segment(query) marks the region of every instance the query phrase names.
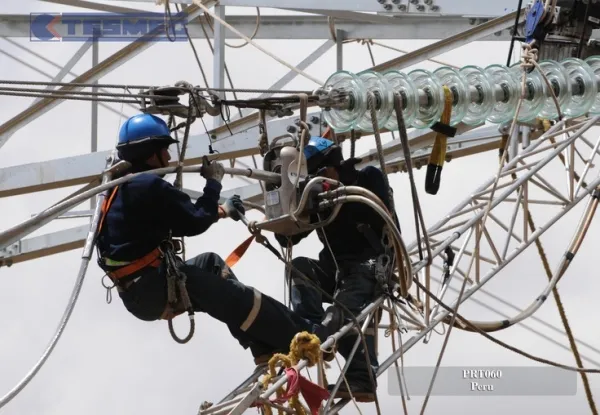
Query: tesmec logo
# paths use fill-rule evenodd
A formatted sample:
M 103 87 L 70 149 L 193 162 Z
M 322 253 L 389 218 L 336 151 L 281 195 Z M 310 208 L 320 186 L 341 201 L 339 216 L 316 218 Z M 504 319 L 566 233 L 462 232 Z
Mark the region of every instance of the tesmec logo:
M 100 13 L 87 13 L 83 14 L 69 13 L 35 13 L 30 15 L 30 40 L 47 42 L 76 41 L 80 42 L 86 41 L 95 36 L 100 41 L 113 41 L 128 42 L 136 40 L 153 42 L 168 41 L 186 41 L 185 26 L 187 22 L 187 16 L 183 13 L 173 14 L 171 18 L 167 23 L 169 32 L 167 36 L 165 28 L 165 16 L 160 13 L 126 13 L 122 14 Z M 145 36 L 152 32 L 156 36 Z
M 30 14 L 30 40 L 51 41 L 60 41 L 62 37 L 55 27 L 56 25 L 61 23 L 61 14 Z

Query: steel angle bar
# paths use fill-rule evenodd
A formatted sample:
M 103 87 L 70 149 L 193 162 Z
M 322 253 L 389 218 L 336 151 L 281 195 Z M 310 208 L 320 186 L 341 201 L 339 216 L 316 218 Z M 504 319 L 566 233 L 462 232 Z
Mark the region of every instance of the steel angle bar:
M 365 21 L 335 20 L 335 28 L 346 31 L 349 39 L 372 39 L 387 40 L 410 39 L 444 39 L 470 29 L 471 25 L 469 19 L 461 17 L 444 17 L 437 20 L 420 16 L 408 16 L 398 23 L 396 19 L 378 16 L 387 20 L 376 22 Z M 328 17 L 314 15 L 278 16 L 261 15 L 260 29 L 254 37 L 255 40 L 268 39 L 305 40 L 326 40 L 331 38 Z M 19 38 L 30 39 L 30 16 L 18 14 L 0 15 L 0 36 L 6 39 Z M 226 21 L 241 32 L 249 36 L 256 27 L 256 15 L 229 15 Z M 187 24 L 188 31 L 192 39 L 204 39 L 205 35 L 202 29 L 202 23 L 206 24 L 206 19 L 201 16 Z M 505 41 L 510 40 L 510 36 L 505 31 L 499 36 L 495 34 L 479 39 L 489 41 Z M 228 30 L 224 34 L 226 39 L 239 39 L 238 35 Z M 207 34 L 210 39 L 214 38 L 212 31 L 208 30 Z M 59 33 L 64 29 L 58 28 Z
M 324 2 L 320 0 L 304 0 L 300 2 L 296 0 L 221 0 L 221 4 L 232 6 L 255 7 L 263 7 L 306 10 L 310 9 L 316 12 L 320 9 L 335 10 L 343 11 L 348 10 L 363 12 L 386 13 L 394 9 L 402 15 L 412 13 L 422 15 L 430 15 L 435 18 L 447 14 L 485 17 L 501 15 L 511 10 L 516 10 L 515 2 L 511 0 L 482 1 L 478 0 L 438 0 L 434 2 L 437 8 L 426 7 L 421 12 L 411 4 L 403 11 L 391 4 L 392 8 L 386 8 L 385 4 L 372 0 L 328 0 Z
M 110 56 L 93 68 L 87 71 L 72 81 L 72 83 L 83 83 L 92 82 L 107 74 L 141 52 L 147 49 L 155 43 L 150 40 L 155 37 L 163 30 L 159 27 L 131 43 L 124 48 Z M 0 148 L 6 143 L 8 135 L 24 125 L 40 116 L 61 103 L 62 100 L 55 98 L 44 98 L 39 102 L 26 110 L 18 114 L 0 126 Z M 196 6 L 190 6 L 181 13 L 191 19 L 192 19 L 202 14 L 202 10 Z M 57 91 L 62 91 L 79 90 L 80 88 L 69 86 L 64 86 Z
M 332 48 L 335 44 L 334 40 L 329 39 L 320 46 L 298 64 L 295 66 L 302 71 L 312 64 Z M 284 87 L 290 82 L 297 77 L 298 73 L 294 71 L 290 70 L 290 71 L 267 89 L 272 90 L 278 90 Z M 274 93 L 266 93 L 259 96 L 258 95 L 258 99 L 266 98 L 272 96 Z
M 62 66 L 38 53 L 30 49 L 25 47 L 19 43 L 14 41 L 10 38 L 4 37 L 4 40 L 24 51 L 61 70 Z M 51 80 L 53 76 L 41 70 L 37 67 L 5 51 L 0 49 L 0 53 L 2 53 L 14 60 L 34 71 Z M 100 106 L 114 113 L 123 117 L 127 117 L 128 116 L 104 103 L 100 103 Z M 78 77 L 79 75 L 73 71 L 69 71 L 68 74 L 74 77 Z M 125 104 L 130 108 L 138 110 L 139 109 L 130 104 Z M 110 92 L 102 88 L 98 90 L 103 93 Z M 0 32 L 2 29 L 2 17 L 0 17 Z
M 212 31 L 214 34 L 213 61 L 213 88 L 220 89 L 225 88 L 225 39 L 226 27 L 215 18 L 214 23 L 214 30 Z M 226 15 L 225 6 L 221 5 L 215 5 L 214 10 L 215 16 L 225 21 Z M 213 117 L 214 125 L 217 127 L 223 125 L 223 120 L 219 117 Z M 225 92 L 216 92 L 221 99 L 225 99 Z
M 90 10 L 94 10 L 113 13 L 147 13 L 147 11 L 143 10 L 136 9 L 110 5 L 94 2 L 83 0 L 38 0 L 43 2 L 83 8 Z
M 105 159 L 109 156 L 110 150 L 82 155 L 8 167 L 0 168 L 0 198 L 36 192 L 89 183 L 101 174 Z M 202 158 L 205 154 L 211 159 L 229 159 L 259 154 L 258 143 L 259 135 L 258 116 L 234 121 L 228 125 L 233 133 L 232 136 L 226 126 L 219 127 L 208 134 L 190 136 L 186 157 L 184 165 L 192 165 L 200 163 Z M 268 130 L 270 139 L 287 134 L 288 128 L 294 128 L 294 118 L 268 120 Z M 318 113 L 308 113 L 307 122 L 311 130 L 319 130 Z M 177 159 L 174 148 L 171 152 L 173 160 Z M 317 115 L 316 124 L 311 119 Z
M 61 82 L 68 73 L 70 73 L 72 68 L 78 63 L 88 50 L 93 44 L 92 40 L 88 40 L 80 47 L 64 66 L 59 71 L 56 76 L 52 78 L 51 82 Z M 29 108 L 32 108 L 42 100 L 41 96 L 40 98 L 35 99 Z M 6 141 L 13 135 L 16 130 L 10 133 L 7 133 L 3 139 Z M 49 92 L 54 91 L 54 86 L 49 85 L 43 90 Z M 1 142 L 2 138 L 0 138 L 0 147 L 2 146 Z
M 481 24 L 463 32 L 431 44 L 412 52 L 370 68 L 370 70 L 381 72 L 393 69 L 399 70 L 416 64 L 422 61 L 450 51 L 472 42 L 493 34 L 514 25 L 514 20 L 518 12 L 513 12 Z M 524 9 L 521 14 L 526 13 Z
M 369 13 L 364 13 L 353 11 L 343 10 L 315 9 L 281 8 L 283 10 L 287 10 L 297 12 L 314 14 L 328 16 L 337 20 L 359 22 L 381 24 L 390 24 L 400 26 L 403 22 L 402 20 L 392 17 Z
M 456 126 L 458 135 L 448 140 L 448 144 L 466 142 L 472 140 L 477 140 L 486 137 L 495 137 L 499 135 L 497 126 L 486 127 L 474 130 L 478 126 L 468 126 L 464 124 L 460 124 Z M 430 129 L 414 129 L 408 133 L 409 144 L 411 152 L 425 148 L 434 144 L 437 133 Z M 402 146 L 400 140 L 392 140 L 382 146 L 384 155 L 386 159 L 390 158 L 392 160 L 396 159 L 398 154 L 402 154 Z M 361 168 L 378 160 L 378 151 L 374 149 L 357 156 L 362 159 L 361 163 L 357 164 L 357 168 Z
M 465 143 L 459 142 L 452 143 L 447 145 L 446 155 L 448 159 L 452 160 L 477 154 L 500 148 L 502 143 L 501 137 L 487 137 L 474 142 L 469 141 Z M 389 155 L 391 160 L 385 160 L 386 171 L 390 173 L 406 172 L 406 162 L 403 155 L 397 157 L 397 151 Z M 433 147 L 426 147 L 416 150 L 411 150 L 411 157 L 414 168 L 418 169 L 426 165 Z M 379 161 L 376 159 L 365 163 L 361 163 L 361 168 L 367 166 L 372 166 L 379 167 Z

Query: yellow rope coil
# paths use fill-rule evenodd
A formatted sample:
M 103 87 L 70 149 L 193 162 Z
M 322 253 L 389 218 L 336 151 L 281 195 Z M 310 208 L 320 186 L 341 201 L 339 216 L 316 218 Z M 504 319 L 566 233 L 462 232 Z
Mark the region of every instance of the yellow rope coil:
M 268 361 L 269 372 L 262 381 L 263 386 L 266 388 L 276 375 L 276 365 L 281 362 L 285 368 L 290 368 L 298 364 L 299 360 L 307 359 L 309 368 L 321 361 L 320 339 L 315 335 L 304 331 L 295 335 L 290 344 L 290 351 L 288 355 L 280 354 L 276 354 Z M 297 393 L 289 399 L 290 407 L 295 410 L 298 415 L 309 415 L 299 401 Z M 264 405 L 264 411 L 265 415 L 272 415 L 272 411 L 270 406 Z M 282 386 L 276 392 L 277 397 L 280 398 L 286 392 Z M 278 414 L 282 415 L 282 411 L 278 409 Z

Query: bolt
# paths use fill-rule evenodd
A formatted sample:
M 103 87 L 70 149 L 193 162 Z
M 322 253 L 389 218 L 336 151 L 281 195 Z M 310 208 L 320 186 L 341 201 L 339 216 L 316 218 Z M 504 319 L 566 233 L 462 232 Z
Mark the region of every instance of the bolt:
M 419 0 L 410 0 L 410 3 L 413 4 L 418 4 L 419 2 Z
M 399 4 L 400 2 L 400 0 L 392 0 L 392 3 L 395 4 Z
M 398 7 L 399 10 L 404 12 L 405 10 L 406 12 L 407 6 L 404 4 L 399 4 Z
M 289 133 L 294 133 L 296 132 L 296 128 L 294 126 L 290 125 L 289 125 L 286 130 Z
M 495 32 L 494 34 L 496 37 L 500 37 L 502 35 L 502 31 L 497 31 L 499 32 Z
M 385 0 L 378 0 L 378 3 L 383 4 L 387 1 Z
M 386 4 L 383 6 L 385 10 L 389 11 L 391 10 L 393 6 L 390 4 Z
M 294 122 L 294 123 L 296 126 L 300 126 L 300 119 L 296 119 Z
M 424 3 L 427 5 L 431 5 L 433 2 L 433 0 L 424 0 Z
M 434 12 L 438 12 L 440 8 L 438 5 L 432 5 L 430 8 L 431 11 Z
M 319 122 L 319 117 L 315 116 L 311 116 L 310 121 L 310 122 L 314 124 L 318 124 Z
M 425 6 L 421 4 L 418 4 L 416 7 L 418 11 L 424 12 L 423 11 L 425 10 Z
M 475 25 L 476 23 L 476 19 L 470 18 L 469 20 L 469 24 L 471 25 Z

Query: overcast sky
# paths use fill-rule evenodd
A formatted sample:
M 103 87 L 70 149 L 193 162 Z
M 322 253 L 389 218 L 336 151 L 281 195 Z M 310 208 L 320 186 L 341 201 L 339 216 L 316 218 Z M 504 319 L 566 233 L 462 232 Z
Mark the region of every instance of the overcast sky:
M 52 414 L 78 414 L 97 415 L 143 413 L 147 415 L 195 414 L 203 400 L 217 402 L 251 373 L 254 365 L 249 351 L 242 350 L 223 324 L 204 314 L 196 315 L 197 327 L 194 339 L 182 347 L 171 339 L 165 321 L 146 323 L 131 317 L 115 294 L 113 302 L 107 306 L 94 255 L 75 311 L 63 336 L 47 363 L 24 391 L 3 408 L 5 415 Z M 81 249 L 1 269 L 0 300 L 0 396 L 4 395 L 26 374 L 46 348 L 67 303 L 80 265 Z M 0 151 L 0 167 L 5 167 L 88 153 L 90 149 L 90 103 L 69 100 L 19 130 Z M 597 293 L 600 289 L 595 259 L 599 238 L 595 221 L 582 247 L 559 286 L 573 332 L 582 341 L 600 349 L 597 314 Z M 468 397 L 431 397 L 427 414 L 590 414 L 579 375 L 577 396 Z M 198 86 L 203 83 L 188 43 L 158 43 L 101 79 L 100 83 L 168 85 L 184 79 Z M 450 162 L 444 168 L 441 190 L 435 197 L 423 192 L 424 168 L 415 172 L 426 222 L 429 227 L 497 170 L 497 151 Z M 541 366 L 496 345 L 478 335 L 453 330 L 442 365 L 469 368 L 515 366 L 524 368 Z M 548 281 L 533 246 L 505 269 L 484 288 L 521 308 L 527 307 L 542 291 Z M 237 88 L 266 88 L 286 73 L 287 69 L 250 46 L 225 51 L 234 84 Z M 283 300 L 283 265 L 261 246 L 253 245 L 233 271 L 244 282 L 278 299 Z M 0 229 L 7 229 L 72 193 L 76 187 L 0 199 Z M 225 257 L 248 236 L 243 224 L 223 220 L 212 227 L 206 234 L 186 240 L 188 256 L 211 250 Z M 573 354 L 526 330 L 521 324 L 493 335 L 533 354 L 574 366 Z M 456 66 L 504 64 L 509 45 L 504 42 L 480 42 L 438 57 Z M 579 206 L 542 237 L 553 270 L 566 248 L 582 211 Z M 414 239 L 413 216 L 406 173 L 390 176 L 406 243 Z M 258 42 L 291 64 L 298 62 L 320 45 L 322 41 L 272 41 Z M 444 336 L 434 334 L 429 344 L 419 343 L 406 354 L 406 366 L 435 366 Z M 81 45 L 77 43 L 34 43 L 20 38 L 18 42 L 62 66 Z M 83 10 L 30 0 L 0 3 L 0 13 L 58 12 Z M 0 54 L 0 79 L 48 81 L 44 76 Z M 122 119 L 100 107 L 99 150 L 109 150 L 113 145 Z M 354 44 L 345 46 L 344 69 L 356 72 L 371 66 L 366 47 Z M 401 399 L 388 393 L 388 373 L 380 377 L 379 397 L 383 414 L 401 414 Z M 0 97 L 0 122 L 5 122 L 26 108 L 34 98 Z M 305 71 L 323 81 L 335 71 L 335 47 Z M 22 58 L 41 70 L 55 75 L 57 69 L 0 38 L 0 48 Z M 503 318 L 469 301 L 461 309 L 464 315 L 475 320 L 498 320 Z M 552 298 L 534 315 L 563 330 Z M 86 220 L 68 219 L 52 222 L 33 235 L 39 235 L 84 224 Z M 294 249 L 294 255 L 316 256 L 321 247 L 314 235 Z M 566 337 L 530 318 L 525 324 L 568 346 Z M 207 74 L 212 79 L 210 52 L 203 38 L 195 41 Z M 599 367 L 600 353 L 581 345 L 586 367 Z M 517 312 L 481 293 L 473 296 L 511 316 Z M 386 42 L 397 47 L 413 51 L 430 40 Z M 562 190 L 566 187 L 561 165 L 554 161 L 553 183 Z M 101 43 L 100 60 L 104 59 L 126 44 Z M 287 86 L 291 89 L 311 89 L 316 85 L 300 76 Z M 374 46 L 377 64 L 398 55 L 394 52 Z M 189 174 L 184 179 L 185 187 L 202 190 L 204 180 Z M 91 67 L 91 50 L 72 70 L 79 75 Z M 419 413 L 424 397 L 414 395 L 409 402 L 409 414 Z M 557 209 L 545 207 L 534 210 L 539 225 Z M 391 350 L 389 340 L 380 335 L 380 358 L 383 362 Z M 110 2 L 160 12 L 152 3 Z M 370 137 L 357 144 L 357 154 L 375 147 Z M 182 336 L 189 326 L 186 317 L 176 319 L 176 329 Z M 599 375 L 591 375 L 591 383 L 596 398 L 600 397 Z M 245 185 L 242 180 L 225 178 L 225 189 Z M 363 414 L 375 414 L 374 404 L 361 404 Z M 204 132 L 201 123 L 193 124 L 192 135 Z M 439 64 L 424 62 L 415 67 L 435 69 Z M 343 412 L 358 413 L 350 404 Z M 89 209 L 87 203 L 77 209 Z M 509 209 L 503 217 L 510 219 Z

